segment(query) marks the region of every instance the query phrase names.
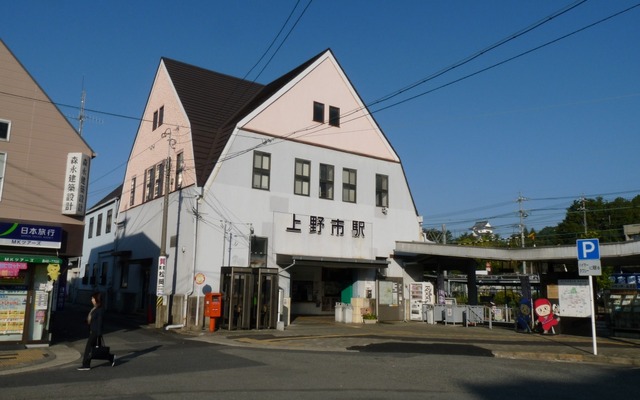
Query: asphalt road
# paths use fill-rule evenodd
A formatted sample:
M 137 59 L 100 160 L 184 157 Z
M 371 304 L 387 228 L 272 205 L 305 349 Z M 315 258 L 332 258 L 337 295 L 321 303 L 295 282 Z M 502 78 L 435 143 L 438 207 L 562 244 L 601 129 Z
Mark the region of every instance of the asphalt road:
M 428 345 L 408 348 L 404 343 L 392 343 L 366 347 L 357 352 L 318 352 L 230 347 L 195 340 L 175 332 L 112 324 L 107 335 L 108 343 L 118 355 L 117 365 L 113 368 L 103 361 L 94 361 L 92 371 L 76 371 L 76 363 L 30 372 L 0 377 L 1 399 L 7 399 L 188 399 L 386 399 L 527 399 L 558 398 L 577 399 L 638 398 L 640 369 L 602 365 L 502 359 L 492 357 L 476 349 L 467 353 L 460 345 L 448 352 L 440 346 Z M 68 331 L 57 339 L 80 351 L 84 345 L 83 330 L 67 323 Z

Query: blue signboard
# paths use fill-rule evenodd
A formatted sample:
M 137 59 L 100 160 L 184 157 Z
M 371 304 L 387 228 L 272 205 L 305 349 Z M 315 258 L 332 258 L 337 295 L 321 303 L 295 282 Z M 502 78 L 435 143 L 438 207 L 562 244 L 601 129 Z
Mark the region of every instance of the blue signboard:
M 599 245 L 599 239 L 584 239 L 582 240 L 577 240 L 577 244 L 578 260 L 600 260 Z
M 578 271 L 580 276 L 601 275 L 601 267 L 599 247 L 599 239 L 583 239 L 581 240 L 577 240 Z
M 45 226 L 17 223 L 12 223 L 0 222 L 0 245 L 8 246 L 29 247 L 60 248 L 62 239 L 62 227 Z

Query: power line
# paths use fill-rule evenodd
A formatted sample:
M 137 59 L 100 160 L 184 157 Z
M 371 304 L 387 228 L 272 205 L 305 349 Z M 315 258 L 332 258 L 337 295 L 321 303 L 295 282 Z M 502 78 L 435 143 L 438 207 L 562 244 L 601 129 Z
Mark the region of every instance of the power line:
M 562 15 L 585 3 L 587 0 L 580 0 L 557 11 L 527 27 L 510 35 L 487 47 L 451 65 L 416 82 L 380 98 L 367 105 L 368 107 L 384 102 L 447 73 L 472 61 L 487 53 L 528 33 Z
M 617 211 L 634 208 L 633 206 L 625 207 L 610 207 L 594 210 L 584 210 L 573 211 L 569 210 L 571 204 L 565 207 L 560 204 L 556 204 L 548 207 L 544 207 L 534 208 L 527 211 L 527 216 L 531 223 L 552 222 L 557 221 L 557 219 L 567 215 L 586 212 L 594 214 L 611 211 Z M 455 220 L 433 220 L 429 223 L 424 225 L 425 229 L 438 229 L 443 224 L 450 226 L 467 225 L 479 220 L 498 220 L 506 218 L 514 218 L 518 215 L 518 211 L 514 211 L 490 216 L 485 216 L 474 218 L 463 218 Z M 575 201 L 582 197 L 594 197 L 593 195 L 576 195 L 574 196 L 568 196 L 541 198 L 527 198 L 527 200 L 534 201 L 541 201 L 563 199 L 571 199 Z M 640 189 L 619 192 L 599 193 L 595 197 L 603 197 L 617 196 L 621 194 L 631 194 L 640 195 Z M 543 216 L 544 220 L 534 219 L 537 214 L 544 211 L 560 211 L 553 214 L 559 217 L 552 220 L 548 219 L 549 215 Z M 496 230 L 504 227 L 513 226 L 517 227 L 520 225 L 515 222 L 511 224 L 493 225 Z M 425 221 L 430 218 L 428 216 L 424 216 Z M 513 204 L 513 201 L 506 203 Z
M 275 36 L 267 48 L 253 66 L 249 70 L 242 79 L 245 80 L 249 75 L 259 64 L 266 56 L 276 42 L 278 38 L 281 34 L 293 15 L 299 4 L 301 0 L 298 0 L 289 14 L 287 18 L 281 27 L 279 31 Z M 255 82 L 261 74 L 259 74 L 251 81 Z
M 490 66 L 440 86 L 374 111 L 368 114 L 372 114 L 404 103 L 424 95 L 459 82 L 506 63 L 566 38 L 629 11 L 634 8 L 640 6 L 640 3 L 588 25 L 569 34 L 563 36 Z M 512 35 L 480 52 L 475 54 L 460 62 L 464 63 L 468 62 L 492 49 L 497 47 L 527 32 L 576 7 L 585 1 L 580 1 L 550 16 L 522 31 Z M 314 125 L 300 130 L 293 131 L 283 137 L 268 139 L 257 145 L 219 160 L 217 162 L 223 162 L 269 144 L 275 144 L 285 140 L 298 133 L 310 130 L 318 127 L 318 125 Z M 141 118 L 136 118 L 119 114 L 87 109 L 88 111 L 121 118 L 143 121 Z M 394 97 L 398 94 L 409 89 L 404 88 L 394 94 L 384 97 L 384 101 Z M 53 103 L 65 107 L 78 108 L 76 107 L 59 103 Z M 26 97 L 4 92 L 0 93 L 26 98 Z M 372 105 L 379 104 L 382 99 L 372 103 Z M 47 102 L 47 100 L 33 99 L 32 100 Z M 356 118 L 342 122 L 347 123 Z M 312 3 L 308 2 L 307 8 Z M 455 68 L 455 64 L 449 70 Z M 418 86 L 414 83 L 413 87 Z M 353 114 L 354 110 L 349 113 Z
M 564 35 L 511 57 L 467 75 L 434 88 L 389 105 L 378 109 L 372 112 L 373 113 L 379 112 L 399 105 L 415 99 L 460 82 L 500 66 L 534 52 L 586 30 L 632 10 L 640 6 L 640 3 L 618 12 Z

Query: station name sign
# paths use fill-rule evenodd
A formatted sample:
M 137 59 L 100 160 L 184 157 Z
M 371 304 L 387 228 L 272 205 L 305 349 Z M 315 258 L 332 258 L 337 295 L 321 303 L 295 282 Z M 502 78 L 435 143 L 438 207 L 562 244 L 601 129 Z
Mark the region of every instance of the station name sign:
M 296 214 L 292 214 L 292 219 L 290 225 L 286 228 L 286 232 L 301 233 L 303 225 L 308 232 L 307 233 L 321 235 L 326 231 L 330 231 L 330 235 L 339 237 L 344 236 L 346 221 L 341 219 L 332 219 L 325 221 L 325 218 L 321 216 L 308 216 L 308 221 L 304 221 L 296 217 Z M 364 221 L 355 221 L 351 221 L 351 236 L 355 238 L 365 238 L 365 227 L 366 225 Z

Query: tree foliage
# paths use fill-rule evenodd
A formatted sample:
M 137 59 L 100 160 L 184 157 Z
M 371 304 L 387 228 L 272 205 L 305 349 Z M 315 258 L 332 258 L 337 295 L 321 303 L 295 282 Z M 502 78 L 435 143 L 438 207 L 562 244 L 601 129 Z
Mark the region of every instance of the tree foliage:
M 640 223 L 640 194 L 630 200 L 619 197 L 609 201 L 599 197 L 576 200 L 567 208 L 565 217 L 558 225 L 545 227 L 538 232 L 534 230 L 524 230 L 524 247 L 539 246 L 564 245 L 575 244 L 576 239 L 597 238 L 603 243 L 624 241 L 623 225 Z M 478 237 L 466 233 L 452 240 L 448 239 L 447 243 L 455 243 L 463 245 L 502 247 L 522 247 L 522 235 L 514 234 L 504 240 L 496 235 L 492 238 Z
M 597 238 L 603 243 L 624 241 L 623 225 L 640 223 L 640 196 L 636 196 L 631 201 L 620 197 L 608 202 L 601 197 L 593 199 L 583 199 L 574 201 L 568 209 L 564 220 L 559 223 L 555 229 L 555 237 L 552 244 L 573 244 L 577 239 L 588 238 Z

